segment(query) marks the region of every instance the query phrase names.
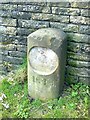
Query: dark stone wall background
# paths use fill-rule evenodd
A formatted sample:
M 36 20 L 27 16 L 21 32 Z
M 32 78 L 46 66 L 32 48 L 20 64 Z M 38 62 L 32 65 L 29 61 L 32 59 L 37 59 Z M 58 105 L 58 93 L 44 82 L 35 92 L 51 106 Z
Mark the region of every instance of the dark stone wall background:
M 90 79 L 90 25 L 90 13 L 90 4 L 87 2 L 70 2 L 50 3 L 17 3 L 11 2 L 13 3 L 0 3 L 0 74 L 6 74 L 11 71 L 16 69 L 22 62 L 23 58 L 26 54 L 27 42 L 27 36 L 31 33 L 40 28 L 47 28 L 45 27 L 57 28 L 62 29 L 67 35 L 68 46 L 67 49 L 67 58 L 66 73 L 65 78 L 66 76 L 66 80 L 71 80 L 74 82 L 78 81 L 82 81 L 86 83 L 89 83 Z

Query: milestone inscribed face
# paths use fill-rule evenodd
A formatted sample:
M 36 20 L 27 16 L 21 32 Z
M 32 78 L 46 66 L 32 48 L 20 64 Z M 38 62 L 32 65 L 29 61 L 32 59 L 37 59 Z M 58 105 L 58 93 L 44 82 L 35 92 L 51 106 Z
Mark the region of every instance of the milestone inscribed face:
M 51 74 L 57 69 L 58 65 L 58 57 L 55 52 L 48 48 L 40 47 L 36 47 L 32 48 L 29 54 L 29 58 L 30 64 L 33 69 L 33 71 L 34 71 L 39 74 L 42 75 L 47 75 Z

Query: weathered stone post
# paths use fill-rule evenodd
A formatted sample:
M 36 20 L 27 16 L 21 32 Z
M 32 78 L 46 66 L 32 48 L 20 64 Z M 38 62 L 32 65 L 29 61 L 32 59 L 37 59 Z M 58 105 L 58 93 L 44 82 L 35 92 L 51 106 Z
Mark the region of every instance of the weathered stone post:
M 28 36 L 28 48 L 27 52 L 28 62 L 28 89 L 29 95 L 33 98 L 38 98 L 42 100 L 47 100 L 59 97 L 60 94 L 63 86 L 64 78 L 65 69 L 66 57 L 66 45 L 67 47 L 66 37 L 65 33 L 59 30 L 60 29 L 48 28 L 43 28 L 45 29 L 40 29 L 34 32 Z

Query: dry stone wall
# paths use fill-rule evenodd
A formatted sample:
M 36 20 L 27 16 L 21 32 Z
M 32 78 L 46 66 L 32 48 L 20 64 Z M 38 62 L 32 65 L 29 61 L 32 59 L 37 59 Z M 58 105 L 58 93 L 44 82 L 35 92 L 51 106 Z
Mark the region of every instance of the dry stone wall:
M 67 36 L 68 45 L 67 48 L 67 57 L 66 74 L 65 76 L 67 81 L 71 80 L 74 82 L 78 81 L 82 81 L 86 83 L 89 83 L 90 79 L 90 25 L 90 13 L 90 4 L 87 2 L 69 2 L 49 3 L 29 3 L 17 2 L 19 3 L 14 2 L 10 3 L 6 2 L 7 3 L 0 3 L 0 74 L 6 74 L 11 71 L 16 69 L 22 62 L 23 58 L 26 54 L 27 42 L 27 36 L 31 33 L 40 28 L 48 28 L 46 27 L 56 28 L 60 29 L 66 32 Z

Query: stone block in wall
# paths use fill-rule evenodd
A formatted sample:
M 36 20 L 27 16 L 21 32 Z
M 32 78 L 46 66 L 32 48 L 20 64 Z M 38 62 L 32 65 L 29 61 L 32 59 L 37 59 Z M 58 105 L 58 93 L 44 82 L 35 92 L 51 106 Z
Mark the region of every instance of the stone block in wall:
M 0 37 L 0 42 L 5 45 L 8 44 L 13 43 L 11 42 L 15 40 L 15 36 L 13 35 L 11 35 L 7 34 L 9 35 L 3 34 L 1 34 Z
M 51 11 L 50 7 L 46 6 L 47 5 L 43 6 L 31 5 L 18 5 L 18 10 L 21 11 L 35 12 L 35 13 L 39 12 L 40 14 L 40 12 L 47 13 L 51 13 Z
M 66 75 L 65 81 L 66 81 L 71 84 L 72 83 L 76 83 L 81 82 L 87 85 L 90 85 L 90 77 L 84 77 L 73 75 Z
M 9 10 L 12 11 L 16 11 L 17 9 L 17 5 L 11 4 L 0 4 L 0 10 L 7 10 L 5 11 Z
M 71 7 L 76 8 L 90 8 L 90 6 L 89 2 L 71 2 Z
M 67 33 L 68 39 L 68 41 L 73 41 L 79 43 L 79 42 L 84 43 L 90 43 L 90 35 L 83 34 L 73 33 Z
M 35 20 L 52 20 L 53 19 L 53 15 L 52 14 L 48 14 L 38 13 L 32 13 L 32 19 Z
M 69 59 L 67 59 L 67 65 L 74 67 L 81 68 L 83 67 L 88 68 L 90 69 L 90 62 L 77 60 Z
M 27 38 L 28 37 L 24 36 L 20 35 L 22 36 L 16 36 L 14 40 L 13 39 L 12 43 L 17 45 L 17 44 L 26 46 L 27 44 Z
M 78 53 L 86 53 L 90 54 L 90 44 L 80 43 L 72 42 L 68 42 L 67 48 L 69 52 L 70 51 Z
M 58 14 L 64 15 L 68 15 L 67 10 L 67 8 L 54 7 L 52 7 L 52 12 L 53 14 L 57 14 L 60 15 Z
M 51 13 L 51 8 L 47 6 L 43 7 L 43 8 L 41 12 L 44 13 Z
M 78 32 L 78 27 L 79 29 L 78 25 L 70 24 L 61 23 L 57 22 L 50 22 L 50 26 L 53 28 L 57 28 L 62 30 L 66 32 L 66 31 L 69 32 Z
M 22 19 L 30 19 L 31 17 L 31 13 L 27 12 L 23 12 L 15 11 L 0 11 L 0 17 L 14 18 L 19 19 L 19 18 Z
M 78 32 L 84 34 L 90 34 L 90 26 L 88 25 L 79 25 L 79 28 Z
M 21 36 L 19 35 L 23 36 L 27 36 L 31 33 L 35 31 L 34 29 L 21 28 L 17 28 L 17 35 Z
M 69 23 L 69 16 L 58 15 L 50 14 L 46 14 L 42 13 L 44 14 L 40 13 L 33 13 L 32 15 L 32 19 L 35 20 L 44 20 L 53 21 L 57 21 L 62 22 Z
M 2 54 L 2 56 L 5 55 L 7 56 L 8 55 L 8 51 L 7 50 L 3 50 L 3 48 L 0 54 Z
M 33 5 L 34 6 L 35 5 L 35 6 L 46 6 L 48 4 L 45 1 L 40 2 L 38 1 L 38 2 L 35 2 L 35 1 L 33 2 L 33 1 L 28 1 L 28 2 L 17 2 L 16 4 L 18 4 L 18 5 Z M 14 4 L 15 4 L 15 3 Z
M 2 45 L 2 51 L 6 50 L 9 51 L 15 51 L 26 52 L 26 46 L 25 45 L 21 45 L 17 44 L 18 45 L 14 44 L 8 44 L 6 45 Z
M 14 57 L 18 57 L 22 58 L 26 56 L 26 53 L 25 52 L 15 51 L 8 51 L 8 55 Z
M 65 7 L 70 7 L 71 6 L 70 3 L 65 1 L 66 2 L 62 1 L 64 2 L 53 2 L 49 3 L 50 6 L 54 6 Z
M 12 44 L 18 45 L 16 44 L 25 45 L 26 47 L 27 42 L 27 38 L 24 36 L 19 36 L 9 35 L 1 34 L 0 37 L 0 41 L 3 45 Z
M 90 18 L 89 17 L 77 16 L 70 16 L 70 21 L 71 23 L 84 24 L 89 25 L 90 23 Z
M 18 59 L 18 57 L 6 56 L 5 57 L 4 54 L 2 59 L 5 61 L 10 63 L 11 64 L 19 64 L 17 65 L 22 64 L 23 60 L 24 59 L 19 57 Z
M 68 66 L 67 69 L 67 74 L 78 76 L 85 77 L 90 77 L 90 69 L 84 67 L 82 68 L 78 68 L 70 66 Z
M 60 15 L 58 14 L 65 15 L 80 15 L 81 11 L 80 13 L 80 9 L 70 8 L 64 8 L 56 7 L 52 7 L 52 13 L 56 14 Z
M 3 50 L 2 48 L 2 52 L 0 54 L 2 54 L 3 57 L 3 55 L 6 56 L 19 57 L 23 58 L 24 57 L 26 56 L 26 52 L 15 51 L 11 51 L 6 49 Z
M 6 44 L 2 45 L 2 48 L 1 46 L 2 51 L 6 51 L 4 50 L 10 51 L 15 51 L 16 49 L 16 45 L 9 43 L 11 44 L 8 44 L 4 45 Z
M 25 52 L 26 54 L 27 48 L 25 45 L 15 45 L 16 49 L 16 51 Z
M 17 19 L 26 19 L 27 20 L 31 18 L 31 13 L 27 12 L 19 12 L 18 10 L 17 15 Z
M 0 34 L 7 34 L 16 35 L 16 28 L 14 27 L 12 27 L 0 26 Z
M 17 24 L 16 19 L 8 18 L 2 18 L 1 16 L 0 21 L 0 25 L 5 26 L 14 26 L 14 28 Z
M 90 9 L 81 9 L 81 15 L 83 16 L 90 17 Z
M 18 22 L 19 27 L 32 28 L 37 28 L 35 29 L 40 28 L 44 28 L 49 27 L 49 22 L 47 21 L 41 21 L 29 20 L 25 20 L 19 19 Z
M 71 59 L 84 61 L 90 62 L 90 55 L 86 53 L 79 53 L 69 52 L 68 50 L 67 55 L 67 59 Z
M 70 24 L 65 24 L 65 28 L 64 26 L 63 29 L 65 32 L 78 32 L 78 25 Z
M 18 16 L 18 11 L 16 11 L 6 10 L 8 11 L 4 10 L 6 11 L 2 10 L 0 12 L 0 17 L 2 17 L 13 18 L 17 18 Z

